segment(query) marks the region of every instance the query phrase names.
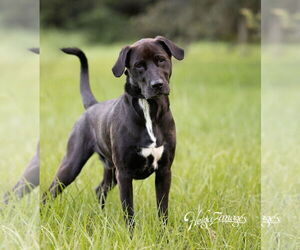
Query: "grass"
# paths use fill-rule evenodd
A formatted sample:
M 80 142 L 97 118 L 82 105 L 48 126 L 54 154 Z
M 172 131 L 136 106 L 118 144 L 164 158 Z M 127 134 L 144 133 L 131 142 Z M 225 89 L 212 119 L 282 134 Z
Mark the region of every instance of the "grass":
M 109 195 L 106 208 L 101 212 L 93 189 L 101 182 L 103 168 L 96 154 L 90 159 L 75 182 L 69 186 L 59 198 L 42 208 L 40 240 L 41 249 L 221 249 L 260 249 L 260 55 L 258 46 L 247 46 L 243 53 L 239 48 L 220 43 L 209 43 L 203 42 L 186 46 L 186 58 L 181 62 L 174 61 L 173 75 L 171 81 L 171 108 L 176 122 L 177 132 L 177 144 L 176 157 L 172 167 L 173 177 L 170 198 L 169 223 L 166 229 L 162 229 L 156 215 L 154 184 L 154 176 L 142 181 L 134 181 L 134 200 L 136 216 L 136 225 L 134 237 L 130 239 L 124 224 L 117 186 Z M 59 52 L 57 48 L 65 46 L 80 46 L 86 53 L 89 59 L 92 90 L 100 101 L 116 97 L 123 93 L 124 78 L 117 79 L 112 76 L 111 69 L 122 45 L 105 46 L 88 44 L 71 36 L 67 39 L 56 34 L 43 34 L 42 39 L 41 78 L 41 183 L 41 191 L 46 190 L 52 180 L 65 151 L 68 136 L 74 123 L 84 111 L 79 94 L 79 64 L 77 59 Z M 196 213 L 199 208 L 203 210 L 200 217 L 211 217 L 213 212 L 221 212 L 227 215 L 245 216 L 248 222 L 235 227 L 227 223 L 216 223 L 206 228 L 194 225 L 189 231 L 189 224 L 184 221 L 184 215 L 190 211 Z
M 39 134 L 39 128 L 38 124 L 39 116 L 39 107 L 38 103 L 39 89 L 39 58 L 35 55 L 27 51 L 27 47 L 32 47 L 36 41 L 36 35 L 13 30 L 4 30 L 0 29 L 2 40 L 0 50 L 1 57 L 0 60 L 1 73 L 0 82 L 0 114 L 1 120 L 0 139 L 1 143 L 0 154 L 0 174 L 1 178 L 0 185 L 0 249 L 37 249 L 39 236 L 39 220 L 38 189 L 30 196 L 17 203 L 13 202 L 6 206 L 2 206 L 2 197 L 4 193 L 12 188 L 20 177 L 25 167 L 33 156 L 35 152 Z
M 300 60 L 299 59 L 299 45 L 293 44 L 286 45 L 272 45 L 266 46 L 262 55 L 262 61 L 263 65 L 262 78 L 263 85 L 262 90 L 262 123 L 262 140 L 261 191 L 262 201 L 261 210 L 262 214 L 267 215 L 276 216 L 281 222 L 270 227 L 266 225 L 261 229 L 262 245 L 266 249 L 300 249 L 300 232 L 299 228 L 300 208 L 299 198 L 300 184 L 299 178 L 300 174 L 299 161 L 300 140 L 299 131 L 299 107 L 300 103 L 299 94 L 299 84 L 298 73 Z M 280 55 L 280 60 L 275 59 Z
M 177 150 L 173 170 L 173 178 L 170 201 L 170 223 L 164 231 L 161 227 L 156 214 L 153 176 L 146 180 L 134 182 L 134 197 L 137 223 L 134 238 L 130 240 L 123 220 L 117 187 L 109 195 L 106 210 L 100 211 L 93 189 L 101 181 L 103 168 L 97 157 L 92 157 L 75 182 L 56 200 L 39 211 L 39 188 L 21 201 L 11 203 L 7 206 L 0 206 L 0 249 L 174 249 L 295 249 L 299 249 L 299 147 L 298 124 L 299 90 L 297 73 L 299 62 L 294 59 L 299 47 L 277 50 L 273 54 L 265 48 L 263 56 L 263 88 L 260 92 L 260 55 L 258 46 L 234 47 L 226 44 L 201 42 L 186 46 L 186 59 L 180 63 L 175 61 L 172 82 L 171 106 L 177 127 Z M 112 77 L 111 68 L 122 44 L 106 46 L 88 44 L 83 37 L 76 34 L 61 34 L 52 32 L 42 34 L 41 89 L 40 93 L 42 166 L 41 177 L 41 192 L 47 189 L 64 154 L 68 135 L 74 123 L 83 111 L 79 90 L 79 66 L 76 58 L 59 53 L 58 47 L 76 45 L 84 49 L 90 60 L 92 88 L 98 99 L 103 100 L 119 96 L 123 91 L 124 80 Z M 1 42 L 0 114 L 1 120 L 0 139 L 2 143 L 0 151 L 0 197 L 12 187 L 18 179 L 35 151 L 39 134 L 38 117 L 39 112 L 38 91 L 38 57 L 29 53 L 25 49 L 36 44 L 35 35 L 22 32 L 6 31 Z M 207 227 L 184 222 L 186 213 L 190 219 L 197 214 L 201 210 L 200 218 L 211 217 L 214 211 L 229 215 L 243 215 L 248 221 L 236 227 L 227 223 L 216 223 Z M 260 214 L 269 216 L 279 216 L 281 224 L 261 228 Z M 260 173 L 260 152 L 262 152 L 262 168 Z M 262 127 L 260 130 L 260 109 L 262 113 Z M 263 138 L 260 144 L 260 132 Z
M 86 165 L 74 183 L 68 187 L 62 195 L 39 211 L 38 206 L 38 189 L 20 202 L 11 204 L 0 212 L 0 249 L 181 249 L 260 249 L 260 60 L 259 47 L 254 45 L 242 49 L 221 43 L 202 42 L 184 46 L 186 50 L 186 58 L 181 62 L 175 61 L 171 83 L 171 108 L 176 122 L 177 132 L 177 144 L 176 157 L 172 167 L 173 177 L 170 197 L 169 222 L 167 228 L 163 230 L 156 214 L 154 183 L 154 176 L 142 181 L 134 181 L 134 200 L 136 216 L 136 227 L 134 237 L 130 239 L 124 223 L 117 186 L 109 195 L 105 211 L 99 208 L 93 188 L 102 180 L 103 168 L 97 156 L 93 156 Z M 79 64 L 76 58 L 60 53 L 57 48 L 65 46 L 80 46 L 86 53 L 89 59 L 92 90 L 100 101 L 116 97 L 123 93 L 124 78 L 118 79 L 113 77 L 111 70 L 122 44 L 107 46 L 87 44 L 83 38 L 76 35 L 64 35 L 53 33 L 42 33 L 41 38 L 42 49 L 40 87 L 41 193 L 47 189 L 65 152 L 67 140 L 72 126 L 84 111 L 79 94 Z M 2 144 L 1 151 L 1 176 L 7 182 L 0 182 L 0 195 L 12 187 L 22 173 L 24 168 L 34 153 L 38 136 L 38 109 L 36 79 L 36 74 L 29 76 L 28 72 L 36 64 L 38 59 L 25 53 L 21 59 L 10 66 L 5 60 L 1 60 L 1 66 L 7 73 L 2 75 L 0 116 L 7 118 L 1 125 L 0 136 Z M 190 224 L 184 221 L 185 214 L 197 213 L 200 208 L 202 212 L 198 218 L 211 217 L 214 212 L 245 217 L 247 222 L 236 227 L 228 223 L 216 223 L 205 228 L 195 224 L 189 231 Z M 2 54 L 6 60 L 11 59 L 11 54 Z M 7 46 L 15 47 L 7 41 Z

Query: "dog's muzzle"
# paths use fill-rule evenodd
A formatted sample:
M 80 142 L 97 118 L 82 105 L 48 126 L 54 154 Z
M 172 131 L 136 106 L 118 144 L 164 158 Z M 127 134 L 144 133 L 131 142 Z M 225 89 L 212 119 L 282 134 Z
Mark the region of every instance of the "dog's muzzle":
M 148 87 L 148 90 L 145 96 L 147 100 L 161 95 L 169 95 L 169 88 L 168 84 L 161 79 L 157 79 L 159 80 L 152 80 L 150 83 L 150 87 Z

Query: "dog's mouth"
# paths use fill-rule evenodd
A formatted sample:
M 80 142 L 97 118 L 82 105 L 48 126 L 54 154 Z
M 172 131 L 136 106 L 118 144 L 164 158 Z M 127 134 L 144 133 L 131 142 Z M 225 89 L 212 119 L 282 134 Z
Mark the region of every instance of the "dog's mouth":
M 161 96 L 167 96 L 169 95 L 169 91 L 161 91 L 154 94 L 150 95 L 144 95 L 145 97 L 145 99 L 154 99 Z
M 155 89 L 151 88 L 145 89 L 144 93 L 143 94 L 146 100 L 147 99 L 152 99 L 162 96 L 168 96 L 170 92 L 169 86 L 167 84 L 165 85 L 159 89 Z

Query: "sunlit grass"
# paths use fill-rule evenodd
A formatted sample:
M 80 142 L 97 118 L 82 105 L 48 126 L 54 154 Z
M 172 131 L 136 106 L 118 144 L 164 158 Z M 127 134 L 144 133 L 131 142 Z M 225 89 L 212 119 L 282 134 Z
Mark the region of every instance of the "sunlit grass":
M 262 229 L 262 240 L 264 249 L 300 249 L 300 232 L 299 228 L 300 208 L 299 197 L 300 185 L 299 178 L 300 174 L 299 161 L 300 142 L 299 129 L 299 110 L 300 102 L 299 93 L 300 91 L 298 73 L 300 61 L 298 44 L 288 44 L 286 45 L 269 45 L 265 47 L 262 57 L 262 61 L 263 65 L 262 70 L 262 132 L 262 159 L 261 184 L 262 188 L 261 192 L 262 200 L 261 210 L 263 215 L 273 216 L 279 219 L 280 223 L 269 226 L 266 223 Z M 277 59 L 280 54 L 280 60 Z
M 4 206 L 2 203 L 4 193 L 12 188 L 20 177 L 28 163 L 35 153 L 39 135 L 38 125 L 39 117 L 39 58 L 26 49 L 35 46 L 36 38 L 34 34 L 25 31 L 1 30 L 0 63 L 1 72 L 0 83 L 0 115 L 1 119 L 0 138 L 1 145 L 0 152 L 0 249 L 37 249 L 39 237 L 39 218 L 38 189 L 34 193 L 21 201 L 13 201 L 8 205 Z

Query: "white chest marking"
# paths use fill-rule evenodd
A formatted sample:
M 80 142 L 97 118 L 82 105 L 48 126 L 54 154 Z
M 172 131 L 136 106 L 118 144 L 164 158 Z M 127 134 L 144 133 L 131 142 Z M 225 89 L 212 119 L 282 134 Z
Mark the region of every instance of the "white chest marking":
M 163 153 L 164 147 L 163 145 L 159 147 L 156 147 L 156 139 L 154 135 L 153 130 L 152 123 L 150 115 L 150 109 L 149 104 L 146 99 L 139 99 L 139 104 L 143 112 L 145 118 L 146 124 L 146 128 L 149 136 L 152 141 L 152 142 L 148 147 L 144 148 L 141 149 L 141 155 L 146 158 L 151 155 L 152 155 L 154 159 L 152 164 L 155 170 L 156 168 L 157 170 L 158 164 L 157 163 L 160 159 Z

